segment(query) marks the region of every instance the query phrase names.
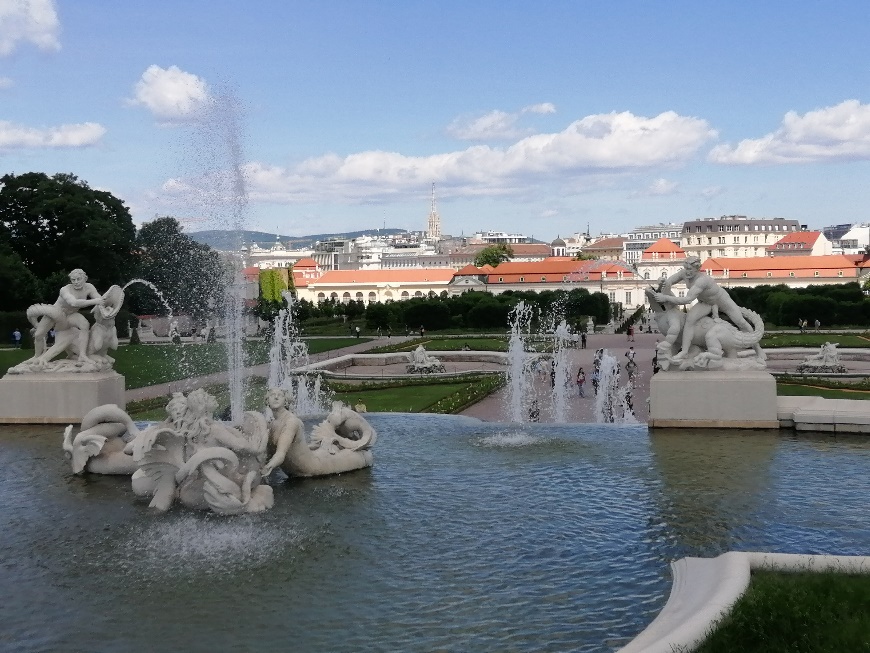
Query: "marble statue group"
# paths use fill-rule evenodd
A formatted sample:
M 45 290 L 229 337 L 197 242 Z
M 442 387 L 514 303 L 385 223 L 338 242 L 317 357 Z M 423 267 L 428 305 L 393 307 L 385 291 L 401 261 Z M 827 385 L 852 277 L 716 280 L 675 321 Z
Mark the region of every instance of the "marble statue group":
M 656 325 L 665 338 L 658 346 L 658 362 L 661 369 L 700 370 L 710 369 L 739 370 L 759 370 L 766 368 L 766 356 L 759 345 L 764 332 L 764 322 L 759 314 L 737 305 L 725 289 L 718 285 L 712 277 L 701 272 L 701 260 L 690 256 L 678 272 L 661 282 L 658 288 L 646 288 L 646 293 Z M 682 296 L 675 295 L 671 289 L 672 285 L 683 282 L 688 290 Z M 685 312 L 678 307 L 695 303 Z M 728 317 L 730 322 L 719 317 L 721 313 Z
M 69 275 L 70 283 L 62 287 L 55 304 L 33 304 L 27 310 L 26 315 L 32 326 L 35 353 L 33 357 L 9 369 L 9 374 L 20 374 L 38 372 L 61 372 L 84 373 L 110 370 L 115 362 L 108 354 L 109 349 L 117 349 L 118 343 L 115 319 L 124 301 L 124 290 L 115 284 L 104 294 L 100 295 L 83 270 L 75 269 Z M 89 308 L 95 320 L 92 325 L 80 311 Z M 46 337 L 52 329 L 55 333 L 54 343 L 49 346 L 46 341 Z
M 167 417 L 163 421 L 141 428 L 117 405 L 101 405 L 87 413 L 76 436 L 71 425 L 64 432 L 63 447 L 75 474 L 90 473 L 131 475 L 132 489 L 137 496 L 150 498 L 149 506 L 159 512 L 166 512 L 176 503 L 225 515 L 265 511 L 273 506 L 273 488 L 264 481 L 279 467 L 289 476 L 307 477 L 341 473 L 372 466 L 371 449 L 377 438 L 376 432 L 362 416 L 338 402 L 308 438 L 302 421 L 287 409 L 288 397 L 284 389 L 270 388 L 265 399 L 272 415 L 271 421 L 261 412 L 247 411 L 239 427 L 213 419 L 218 406 L 213 396 L 201 389 L 185 394 L 175 393 L 166 406 Z

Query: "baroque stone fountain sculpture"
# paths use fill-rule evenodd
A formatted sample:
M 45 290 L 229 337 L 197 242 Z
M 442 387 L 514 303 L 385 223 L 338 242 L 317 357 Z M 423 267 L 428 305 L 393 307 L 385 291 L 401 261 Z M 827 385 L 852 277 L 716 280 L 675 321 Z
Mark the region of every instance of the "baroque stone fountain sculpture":
M 429 355 L 426 351 L 423 345 L 419 345 L 416 349 L 408 354 L 408 358 L 409 362 L 406 368 L 408 373 L 433 373 L 444 372 L 445 368 L 442 362 L 437 358 Z
M 645 291 L 656 325 L 665 338 L 657 347 L 658 363 L 662 371 L 654 375 L 650 383 L 650 412 L 649 423 L 650 427 L 725 428 L 778 428 L 776 385 L 772 375 L 766 372 L 766 356 L 759 344 L 764 332 L 763 320 L 757 313 L 737 305 L 728 293 L 710 276 L 701 272 L 701 260 L 690 256 L 678 272 L 662 282 L 658 288 L 649 288 Z M 672 292 L 671 285 L 682 282 L 687 289 L 681 298 Z M 692 305 L 686 313 L 678 307 Z M 730 322 L 720 317 L 720 313 L 726 315 Z
M 88 411 L 96 406 L 111 403 L 124 407 L 124 378 L 113 370 L 114 361 L 107 352 L 118 347 L 118 341 L 115 320 L 124 300 L 124 290 L 115 284 L 101 296 L 82 269 L 75 269 L 69 275 L 70 283 L 62 287 L 55 304 L 34 304 L 28 308 L 26 314 L 33 327 L 34 356 L 10 368 L 0 382 L 0 423 L 62 423 L 81 420 Z M 81 311 L 88 308 L 94 316 L 92 325 Z M 47 346 L 46 337 L 53 329 L 55 336 L 53 344 Z
M 270 424 L 260 412 L 247 411 L 239 428 L 214 419 L 217 401 L 203 389 L 195 390 L 186 395 L 177 392 L 166 406 L 167 417 L 162 421 L 140 429 L 126 413 L 115 405 L 98 406 L 85 416 L 79 433 L 72 437 L 73 426 L 65 428 L 62 447 L 71 461 L 73 474 L 92 473 L 132 475 L 132 487 L 136 495 L 151 498 L 150 507 L 165 513 L 176 501 L 189 508 L 207 510 L 224 515 L 263 511 L 273 507 L 273 488 L 264 481 L 279 465 L 288 476 L 318 476 L 345 472 L 372 466 L 371 448 L 377 439 L 376 432 L 362 416 L 339 403 L 313 431 L 310 439 L 305 435 L 303 423 L 286 408 L 288 400 L 286 392 L 278 387 L 267 392 L 267 404 L 274 416 Z

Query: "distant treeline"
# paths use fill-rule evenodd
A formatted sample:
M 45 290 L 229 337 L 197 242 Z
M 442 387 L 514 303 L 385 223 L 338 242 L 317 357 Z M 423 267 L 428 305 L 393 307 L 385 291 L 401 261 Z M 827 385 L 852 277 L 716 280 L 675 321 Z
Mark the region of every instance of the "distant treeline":
M 748 308 L 760 314 L 766 322 L 781 326 L 797 326 L 799 320 L 807 320 L 809 325 L 813 325 L 817 318 L 826 327 L 834 325 L 843 326 L 850 325 L 863 326 L 870 325 L 870 298 L 866 297 L 857 282 L 835 285 L 811 285 L 805 288 L 790 288 L 784 285 L 764 285 L 751 288 L 730 288 L 729 292 L 738 305 Z
M 575 327 L 582 327 L 590 315 L 596 323 L 605 323 L 610 319 L 608 297 L 602 293 L 590 293 L 584 289 L 574 289 L 570 291 L 521 292 L 509 291 L 496 295 L 486 292 L 470 291 L 460 295 L 413 298 L 405 301 L 365 304 L 359 300 L 346 303 L 331 301 L 316 304 L 303 300 L 298 303 L 298 319 L 345 315 L 351 319 L 363 317 L 369 329 L 417 330 L 421 325 L 427 330 L 464 329 L 507 329 L 509 312 L 521 301 L 536 308 L 538 317 L 562 313 Z

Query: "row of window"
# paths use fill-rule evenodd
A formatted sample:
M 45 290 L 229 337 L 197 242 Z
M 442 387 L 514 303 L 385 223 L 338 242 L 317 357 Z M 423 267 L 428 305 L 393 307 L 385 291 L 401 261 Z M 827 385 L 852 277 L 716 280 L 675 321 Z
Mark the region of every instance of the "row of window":
M 364 294 L 358 291 L 353 298 L 349 292 L 345 292 L 340 296 L 335 292 L 330 293 L 328 297 L 325 293 L 321 292 L 317 296 L 317 302 L 320 303 L 330 300 L 337 301 L 341 300 L 341 302 L 346 304 L 353 300 L 358 301 L 364 301 Z M 378 301 L 376 292 L 368 292 L 368 303 L 375 303 Z M 402 291 L 399 297 L 402 300 L 407 300 L 411 298 L 409 291 Z M 389 301 L 393 299 L 393 295 L 391 291 L 385 291 L 384 296 L 384 301 Z M 414 298 L 421 298 L 425 295 L 420 291 L 416 291 L 413 295 Z M 439 296 L 434 291 L 429 291 L 427 295 L 430 299 Z M 447 290 L 441 292 L 442 297 L 447 297 Z
M 739 224 L 737 225 L 718 225 L 718 232 L 746 231 L 797 231 L 797 225 L 781 225 L 777 224 L 771 225 L 756 225 Z M 713 225 L 698 225 L 694 227 L 694 233 L 699 233 L 703 231 L 710 232 L 714 231 Z M 684 231 L 691 232 L 693 227 L 689 226 Z

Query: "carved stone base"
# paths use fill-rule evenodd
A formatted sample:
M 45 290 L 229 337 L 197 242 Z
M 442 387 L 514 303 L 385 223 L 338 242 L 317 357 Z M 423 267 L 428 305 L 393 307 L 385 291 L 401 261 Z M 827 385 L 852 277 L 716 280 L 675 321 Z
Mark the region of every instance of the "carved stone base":
M 770 373 L 762 371 L 683 371 L 661 372 L 653 375 L 650 385 L 649 427 L 714 428 L 737 428 L 768 429 L 779 428 L 775 379 Z
M 97 406 L 105 404 L 115 404 L 125 409 L 125 378 L 116 372 L 107 372 L 71 374 L 41 373 L 7 375 L 0 379 L 0 423 L 61 424 L 80 423 L 86 413 Z

